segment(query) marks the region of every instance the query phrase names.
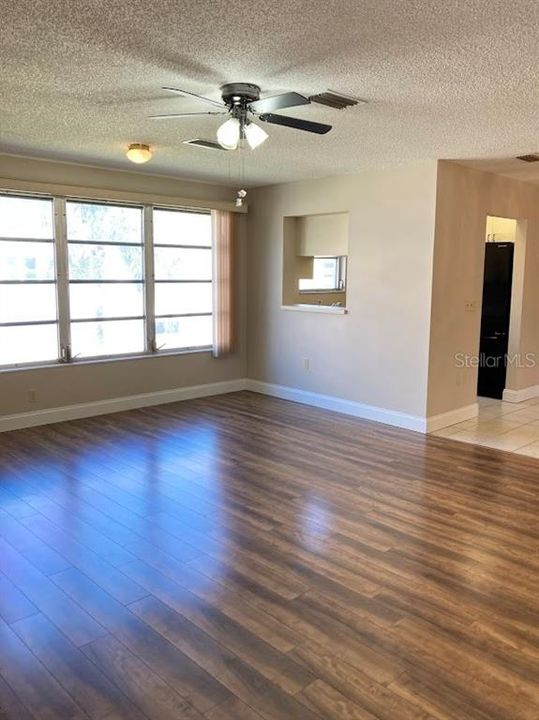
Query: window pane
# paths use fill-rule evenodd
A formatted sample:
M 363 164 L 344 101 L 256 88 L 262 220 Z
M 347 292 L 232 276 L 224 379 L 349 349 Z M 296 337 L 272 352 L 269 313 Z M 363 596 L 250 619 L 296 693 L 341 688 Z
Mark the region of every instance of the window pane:
M 57 313 L 55 285 L 51 284 L 44 285 L 0 285 L 0 323 L 37 321 L 48 320 L 56 321 Z
M 53 224 L 52 199 L 44 199 L 28 198 L 0 195 L 0 237 L 47 239 L 53 239 Z
M 18 242 L 0 241 L 0 280 L 54 280 L 55 274 L 54 248 L 53 243 Z
M 198 245 L 210 246 L 212 236 L 211 215 L 198 213 L 155 209 L 153 215 L 154 244 Z
M 164 344 L 163 350 L 207 346 L 211 346 L 212 342 L 212 316 L 204 316 L 200 317 L 192 317 L 169 319 L 156 319 L 156 343 L 159 346 Z
M 156 315 L 192 313 L 204 313 L 212 311 L 212 288 L 210 283 L 195 283 L 191 284 L 187 283 L 156 283 L 155 288 L 155 311 Z
M 0 327 L 0 365 L 6 365 L 18 363 L 40 362 L 58 359 L 58 347 L 57 324 L 48 325 Z
M 142 243 L 142 208 L 130 207 L 123 207 L 111 205 L 91 203 L 85 203 L 68 201 L 66 205 L 67 225 L 67 236 L 69 240 L 92 241 L 103 243 L 109 242 L 132 243 Z
M 117 246 L 76 244 L 69 246 L 69 267 L 70 279 L 85 280 L 136 280 L 142 278 L 142 249 L 138 247 L 126 246 Z
M 299 284 L 299 290 L 309 290 L 336 289 L 338 285 L 337 271 L 338 263 L 337 258 L 331 258 L 315 257 L 313 261 L 313 279 L 300 279 Z
M 155 248 L 154 254 L 155 256 L 155 275 L 156 279 L 194 280 L 210 280 L 212 272 L 212 263 L 211 250 L 186 249 L 170 248 Z
M 71 325 L 72 356 L 78 355 L 85 357 L 131 353 L 138 353 L 144 351 L 144 325 L 142 320 L 130 320 L 126 321 L 90 322 L 76 322 Z
M 99 284 L 70 284 L 70 309 L 71 317 L 75 319 L 86 318 L 97 318 L 137 316 L 143 316 L 143 289 L 142 284 Z

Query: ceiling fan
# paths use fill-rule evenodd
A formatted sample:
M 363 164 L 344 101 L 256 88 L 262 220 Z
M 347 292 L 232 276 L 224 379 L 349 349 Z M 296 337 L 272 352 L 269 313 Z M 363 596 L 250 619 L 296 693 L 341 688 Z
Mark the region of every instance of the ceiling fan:
M 148 116 L 152 119 L 171 119 L 196 116 L 221 115 L 229 115 L 229 117 L 217 130 L 217 143 L 205 140 L 193 140 L 188 143 L 214 149 L 235 150 L 244 138 L 250 148 L 254 149 L 265 141 L 268 136 L 264 129 L 253 122 L 253 117 L 265 123 L 280 125 L 321 135 L 330 131 L 333 126 L 325 124 L 274 113 L 286 108 L 310 104 L 311 99 L 293 91 L 260 99 L 260 87 L 250 83 L 228 83 L 221 86 L 222 101 L 221 102 L 187 91 L 171 87 L 162 87 L 163 90 L 184 96 L 193 97 L 220 109 L 203 112 L 173 113 Z

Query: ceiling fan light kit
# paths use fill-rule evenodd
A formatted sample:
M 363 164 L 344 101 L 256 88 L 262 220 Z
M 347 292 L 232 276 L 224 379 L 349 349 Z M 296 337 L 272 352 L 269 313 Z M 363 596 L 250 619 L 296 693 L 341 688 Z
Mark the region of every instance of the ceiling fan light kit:
M 252 122 L 248 122 L 244 128 L 244 133 L 247 141 L 251 149 L 254 149 L 264 142 L 268 138 L 268 134 L 259 126 Z
M 222 147 L 228 150 L 235 150 L 238 146 L 241 135 L 241 129 L 240 120 L 235 117 L 231 117 L 220 126 L 217 131 L 217 140 Z
M 148 162 L 152 156 L 152 152 L 149 145 L 141 143 L 133 143 L 129 145 L 126 154 L 127 158 L 132 162 L 136 164 L 142 164 Z

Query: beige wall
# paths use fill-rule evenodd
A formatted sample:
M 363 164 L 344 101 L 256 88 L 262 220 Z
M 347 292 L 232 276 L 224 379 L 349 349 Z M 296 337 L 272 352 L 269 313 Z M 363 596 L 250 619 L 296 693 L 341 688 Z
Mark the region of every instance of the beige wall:
M 116 360 L 91 363 L 78 363 L 68 366 L 55 366 L 33 370 L 12 370 L 0 372 L 0 415 L 5 415 L 129 395 L 235 379 L 245 377 L 246 364 L 245 313 L 246 244 L 244 215 L 238 221 L 237 294 L 240 329 L 237 352 L 228 358 L 214 359 L 209 352 L 169 356 L 147 357 L 130 360 Z M 183 180 L 178 180 L 138 173 L 105 170 L 71 164 L 34 160 L 0 155 L 0 177 L 15 180 L 23 185 L 38 183 L 77 186 L 115 193 L 152 194 L 184 201 L 190 199 L 211 205 L 216 201 L 228 202 L 234 194 L 230 188 Z M 30 402 L 29 391 L 36 391 L 36 402 Z M 3 189 L 9 189 L 13 184 L 8 181 L 0 183 Z
M 427 375 L 436 179 L 436 162 L 425 162 L 384 170 L 375 170 L 356 175 L 292 183 L 261 188 L 251 192 L 248 225 L 249 246 L 248 376 L 255 379 L 329 395 L 422 417 L 426 411 Z M 348 315 L 330 315 L 282 310 L 283 217 L 287 216 L 348 211 L 350 226 L 347 293 Z M 309 370 L 305 370 L 305 359 L 309 360 Z
M 349 235 L 349 218 L 347 213 L 335 213 L 333 214 L 314 214 L 297 218 L 298 232 L 298 254 L 304 256 L 344 256 L 348 255 Z
M 539 329 L 537 324 L 539 301 L 539 189 L 534 185 L 465 167 L 449 161 L 440 161 L 438 165 L 437 200 L 429 371 L 428 414 L 434 415 L 470 405 L 476 401 L 477 368 L 456 368 L 455 353 L 478 355 L 479 343 L 486 221 L 488 215 L 519 220 L 517 232 L 525 232 L 525 264 L 521 282 L 522 306 L 519 347 L 522 354 L 539 352 Z M 508 387 L 516 390 L 539 384 L 539 371 L 535 368 L 512 368 L 508 374 Z
M 54 185 L 62 185 L 87 188 L 94 188 L 98 191 L 109 190 L 121 193 L 134 193 L 138 195 L 142 193 L 189 199 L 195 201 L 206 201 L 229 202 L 233 206 L 235 192 L 233 188 L 188 180 L 177 179 L 143 172 L 121 171 L 71 163 L 51 161 L 0 154 L 0 185 L 4 188 L 18 189 L 18 183 L 29 184 L 44 183 L 49 186 Z M 14 181 L 6 183 L 5 179 Z

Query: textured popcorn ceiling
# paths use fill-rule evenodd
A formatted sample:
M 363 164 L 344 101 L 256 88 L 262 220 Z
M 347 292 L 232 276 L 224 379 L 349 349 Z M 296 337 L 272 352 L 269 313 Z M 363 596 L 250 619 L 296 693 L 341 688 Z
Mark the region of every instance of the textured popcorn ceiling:
M 159 122 L 146 119 L 147 114 L 212 109 L 159 90 L 162 85 L 174 85 L 217 98 L 221 82 L 246 81 L 260 84 L 265 95 L 293 89 L 309 95 L 329 88 L 367 99 L 370 105 L 341 111 L 314 105 L 288 112 L 294 115 L 333 124 L 335 129 L 323 138 L 276 126 L 265 126 L 271 138 L 255 152 L 245 153 L 245 182 L 252 185 L 358 171 L 369 166 L 431 158 L 498 158 L 539 150 L 539 3 L 535 0 L 294 0 L 269 2 L 238 0 L 18 0 L 3 5 L 0 27 L 0 151 L 134 169 L 123 155 L 128 142 L 149 142 L 155 149 L 154 159 L 143 171 L 238 183 L 239 154 L 211 152 L 182 145 L 182 140 L 197 137 L 213 139 L 220 119 L 212 117 Z

